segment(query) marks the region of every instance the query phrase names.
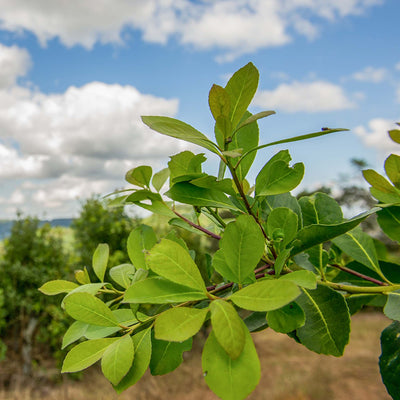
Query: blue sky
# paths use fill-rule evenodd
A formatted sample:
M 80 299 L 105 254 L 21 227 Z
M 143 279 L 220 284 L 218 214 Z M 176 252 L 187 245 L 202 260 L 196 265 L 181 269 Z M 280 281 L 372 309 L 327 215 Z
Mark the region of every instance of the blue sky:
M 16 210 L 46 218 L 77 216 L 81 200 L 94 193 L 105 194 L 124 186 L 123 176 L 127 170 L 141 164 L 153 165 L 154 170 L 163 168 L 171 155 L 187 148 L 183 142 L 175 142 L 148 130 L 140 121 L 140 115 L 166 115 L 181 119 L 212 137 L 213 126 L 207 103 L 208 91 L 213 83 L 224 85 L 233 72 L 251 60 L 260 71 L 260 86 L 250 111 L 274 110 L 278 113 L 260 123 L 261 143 L 316 131 L 325 126 L 348 128 L 352 131 L 288 146 L 294 162 L 305 162 L 306 172 L 302 187 L 315 187 L 320 182 L 333 182 L 349 170 L 351 157 L 362 158 L 379 171 L 386 156 L 399 150 L 387 139 L 387 132 L 400 118 L 400 26 L 398 22 L 400 3 L 396 0 L 150 0 L 92 0 L 63 2 L 51 0 L 0 0 L 0 176 L 0 218 L 14 218 Z M 280 148 L 274 148 L 259 154 L 249 178 L 254 180 L 256 171 Z M 211 156 L 208 172 L 213 173 L 218 161 Z M 201 153 L 201 148 L 190 148 Z

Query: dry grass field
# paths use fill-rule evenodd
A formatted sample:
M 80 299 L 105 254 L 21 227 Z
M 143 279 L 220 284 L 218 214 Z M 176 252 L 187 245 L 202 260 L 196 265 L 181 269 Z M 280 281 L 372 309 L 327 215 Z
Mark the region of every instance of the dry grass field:
M 247 399 L 254 400 L 381 400 L 390 399 L 381 381 L 377 362 L 380 352 L 379 338 L 381 330 L 390 323 L 384 316 L 374 313 L 362 313 L 353 317 L 351 339 L 343 357 L 339 358 L 314 354 L 284 335 L 279 335 L 268 329 L 254 335 L 262 366 L 262 375 L 260 384 Z M 126 400 L 130 399 L 141 400 L 216 400 L 217 398 L 207 387 L 202 377 L 200 351 L 202 338 L 198 338 L 191 353 L 185 353 L 185 361 L 175 372 L 159 377 L 152 377 L 148 372 L 137 385 L 118 396 L 96 367 L 93 367 L 85 373 L 81 381 L 74 381 L 64 378 L 62 384 L 43 383 L 39 378 L 32 382 L 18 382 L 18 378 L 7 388 L 0 388 L 0 400 Z M 0 372 L 5 372 L 8 366 L 3 363 L 0 367 Z

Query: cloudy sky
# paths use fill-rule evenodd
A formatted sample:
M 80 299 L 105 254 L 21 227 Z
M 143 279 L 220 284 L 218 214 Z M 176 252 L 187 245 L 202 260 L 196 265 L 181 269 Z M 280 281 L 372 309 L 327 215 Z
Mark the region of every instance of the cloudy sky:
M 207 103 L 208 91 L 213 83 L 224 85 L 233 72 L 251 60 L 261 73 L 260 84 L 251 111 L 274 110 L 278 112 L 260 124 L 262 142 L 317 131 L 326 126 L 350 128 L 350 132 L 288 146 L 294 161 L 307 164 L 303 187 L 311 187 L 319 182 L 333 181 L 348 170 L 351 157 L 363 158 L 379 171 L 385 157 L 392 151 L 399 151 L 387 139 L 386 131 L 400 120 L 400 26 L 398 22 L 400 7 L 399 0 L 71 0 L 0 0 L 0 218 L 14 218 L 16 210 L 44 218 L 75 216 L 79 209 L 79 201 L 95 193 L 104 194 L 124 186 L 124 174 L 128 169 L 141 164 L 153 165 L 154 170 L 163 168 L 171 155 L 185 149 L 185 143 L 172 141 L 148 130 L 140 121 L 140 115 L 167 115 L 184 120 L 211 137 L 213 126 Z M 255 172 L 279 147 L 260 153 L 250 178 L 254 179 Z M 209 173 L 218 164 L 211 155 Z

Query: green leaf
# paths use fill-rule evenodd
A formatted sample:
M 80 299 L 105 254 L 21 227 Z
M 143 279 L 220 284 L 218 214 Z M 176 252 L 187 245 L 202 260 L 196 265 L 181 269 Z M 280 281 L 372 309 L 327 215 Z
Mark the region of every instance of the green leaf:
M 203 373 L 206 383 L 213 392 L 223 400 L 241 400 L 246 398 L 254 389 L 258 385 L 260 378 L 260 364 L 255 347 L 250 334 L 244 326 L 245 338 L 245 343 L 242 352 L 238 358 L 232 359 L 225 351 L 217 339 L 213 330 L 210 334 L 204 346 L 202 356 L 202 363 Z
M 192 259 L 189 253 L 176 242 L 166 239 L 162 239 L 161 242 L 154 246 L 150 251 L 147 258 L 148 265 L 155 273 L 178 284 L 186 286 L 196 290 L 206 292 L 206 288 L 203 280 L 197 266 Z
M 390 207 L 384 207 L 381 211 L 377 212 L 377 221 L 381 228 L 386 234 L 390 238 L 395 241 L 400 242 L 400 206 L 392 206 Z
M 160 340 L 179 342 L 186 340 L 195 335 L 201 328 L 208 312 L 208 308 L 203 309 L 199 309 L 188 307 L 181 307 L 169 309 L 158 315 L 155 321 L 154 330 L 155 337 Z
M 230 298 L 236 305 L 244 309 L 255 311 L 268 311 L 280 308 L 294 300 L 301 294 L 300 289 L 292 282 L 280 279 L 278 280 L 267 280 L 259 281 L 244 288 L 234 293 Z
M 114 282 L 115 282 L 119 285 L 124 288 L 128 288 L 131 285 L 132 279 L 136 271 L 135 267 L 131 264 L 125 263 L 127 264 L 122 264 L 114 267 L 110 269 L 109 273 Z
M 85 335 L 86 331 L 89 325 L 80 321 L 74 321 L 76 322 L 72 323 L 65 333 L 63 337 L 62 344 L 62 350 L 70 344 L 78 340 Z
M 67 295 L 63 300 L 63 306 L 66 299 L 71 295 L 77 293 L 88 293 L 94 295 L 98 293 L 99 289 L 103 287 L 105 283 L 88 283 L 77 287 L 67 294 Z
M 130 335 L 128 334 L 120 338 L 109 346 L 107 348 L 102 356 L 101 365 L 102 371 L 104 375 L 113 385 L 117 385 L 127 373 L 131 367 L 134 357 L 134 345 Z
M 285 193 L 271 196 L 266 196 L 262 201 L 261 205 L 262 209 L 262 219 L 266 220 L 273 209 L 282 207 L 291 209 L 297 215 L 298 219 L 298 229 L 302 229 L 302 214 L 300 206 L 298 200 L 293 196 L 289 193 Z
M 232 134 L 232 124 L 230 119 L 229 116 L 220 115 L 216 120 L 215 127 L 214 126 L 215 137 L 220 148 L 224 148 L 225 147 L 226 139 L 230 137 Z
M 291 248 L 287 249 L 285 249 L 279 253 L 275 261 L 274 265 L 275 275 L 278 277 L 282 271 L 287 261 L 290 256 Z
M 149 365 L 151 356 L 152 349 L 151 340 L 151 327 L 138 333 L 133 336 L 132 338 L 134 346 L 134 361 L 129 371 L 114 389 L 115 389 L 118 394 L 122 393 L 125 390 L 136 383 L 143 375 L 147 369 Z
M 204 153 L 196 154 L 189 151 L 184 151 L 170 157 L 170 161 L 168 163 L 170 174 L 170 187 L 176 181 L 180 181 L 177 179 L 183 176 L 187 176 L 187 177 L 191 175 L 196 176 L 201 175 L 202 171 L 202 165 L 206 160 Z M 184 180 L 191 180 L 188 178 Z M 182 179 L 179 180 L 182 181 Z
M 188 124 L 173 118 L 161 116 L 142 116 L 142 121 L 148 126 L 152 129 L 164 135 L 172 137 L 183 140 L 187 142 L 193 143 L 209 150 L 214 153 L 218 154 L 218 150 L 216 149 L 216 145 L 212 142 L 204 135 L 200 132 Z
M 244 347 L 246 338 L 245 335 L 245 330 L 243 324 L 234 307 L 229 303 L 224 300 L 216 300 L 211 302 L 210 306 L 212 327 L 213 327 L 213 331 L 219 343 L 226 352 L 233 360 L 238 358 L 242 352 Z
M 343 222 L 343 214 L 341 209 L 336 200 L 324 193 L 318 193 L 300 198 L 299 202 L 303 217 L 303 225 L 305 226 L 313 224 L 337 224 Z
M 378 259 L 373 241 L 371 237 L 365 233 L 359 228 L 357 228 L 346 233 L 334 239 L 332 242 L 344 252 L 355 260 L 361 263 L 377 273 L 379 276 L 384 277 L 380 269 Z
M 155 173 L 152 179 L 152 184 L 158 193 L 159 192 L 167 180 L 169 176 L 170 173 L 169 168 L 165 168 L 159 171 L 160 172 Z
M 216 122 L 219 116 L 229 117 L 230 113 L 230 99 L 229 95 L 226 90 L 222 87 L 218 85 L 214 84 L 210 90 L 208 99 L 209 107 L 213 116 Z
M 243 121 L 237 126 L 236 131 L 237 131 L 246 126 L 260 119 L 261 119 L 277 113 L 274 111 L 262 111 L 247 118 Z
M 380 202 L 388 204 L 400 204 L 400 191 L 392 192 L 389 193 L 381 191 L 371 186 L 370 191 L 371 195 L 380 201 Z
M 147 304 L 145 303 L 153 304 L 176 303 L 187 301 L 193 301 L 205 299 L 206 295 L 204 291 L 199 291 L 189 287 L 177 284 L 167 280 L 158 277 L 154 277 L 133 283 L 126 291 L 124 297 L 124 302 L 128 303 Z
M 109 308 L 98 298 L 88 293 L 74 293 L 65 298 L 65 307 L 66 311 L 72 318 L 89 324 L 103 326 L 118 326 L 118 322 Z
M 250 104 L 254 96 L 258 86 L 259 74 L 257 68 L 251 63 L 249 63 L 240 69 L 231 77 L 226 86 L 225 89 L 230 98 L 230 117 L 234 128 L 236 127 Z
M 103 338 L 111 335 L 121 330 L 120 326 L 106 326 L 88 325 L 86 331 L 84 335 L 88 340 Z M 138 322 L 137 318 L 136 318 L 131 309 L 115 309 L 117 310 L 112 310 L 112 312 L 119 324 L 124 327 L 130 326 Z M 139 312 L 138 315 L 142 315 Z M 143 319 L 147 319 L 144 316 Z
M 68 293 L 79 286 L 76 283 L 64 280 L 53 280 L 47 282 L 41 286 L 38 290 L 44 294 L 47 295 L 56 295 L 62 293 Z
M 144 188 L 149 188 L 150 186 L 150 182 L 152 175 L 152 167 L 143 165 L 132 169 L 127 172 L 125 177 L 126 181 L 134 185 Z
M 298 226 L 298 217 L 293 211 L 288 208 L 279 207 L 272 210 L 268 216 L 267 225 L 267 231 L 269 236 L 273 238 L 273 232 L 278 229 L 283 232 L 284 236 L 281 242 L 277 243 L 277 247 L 280 249 L 284 249 L 288 243 L 289 243 L 296 237 Z
M 160 340 L 155 339 L 157 338 L 152 337 L 152 354 L 150 364 L 150 370 L 152 375 L 161 375 L 166 374 L 174 370 L 181 364 L 183 360 L 182 356 L 183 352 L 191 350 L 192 346 L 192 338 L 187 339 L 187 340 L 179 343 L 175 342 L 171 342 Z
M 241 152 L 247 152 L 251 149 L 257 146 L 259 142 L 259 128 L 257 122 L 253 122 L 244 126 L 238 131 L 234 135 L 231 142 L 228 146 L 228 151 L 234 151 L 238 149 L 242 149 Z M 254 153 L 244 160 L 236 169 L 236 173 L 240 182 L 244 180 L 249 170 L 255 159 L 256 153 Z M 248 119 L 252 117 L 252 115 L 250 112 L 246 111 L 242 118 L 241 123 Z
M 400 400 L 400 382 L 399 378 L 400 374 L 400 323 L 396 321 L 383 330 L 381 337 L 381 344 L 382 352 L 379 361 L 380 372 L 384 383 L 389 394 L 392 396 L 393 400 Z
M 104 277 L 108 262 L 109 254 L 109 248 L 108 244 L 104 243 L 98 245 L 93 255 L 92 264 L 94 272 L 101 282 L 104 282 Z
M 392 154 L 386 159 L 385 164 L 385 170 L 387 175 L 393 184 L 399 189 L 400 189 L 400 156 L 393 154 Z
M 233 188 L 233 182 L 231 179 L 227 179 L 217 180 L 217 178 L 209 175 L 204 176 L 190 181 L 190 183 L 194 185 L 199 187 L 206 188 L 214 190 L 218 190 L 233 196 L 236 196 L 236 192 Z
M 148 251 L 157 243 L 157 239 L 156 235 L 151 227 L 143 224 L 141 224 L 133 230 L 128 237 L 127 243 L 127 247 L 128 255 L 133 265 L 137 268 L 148 269 L 146 261 L 145 256 L 146 251 Z
M 296 333 L 302 344 L 312 351 L 321 354 L 333 355 L 338 357 L 342 355 L 345 347 L 349 341 L 350 327 L 350 318 L 348 308 L 345 299 L 341 294 L 326 286 L 318 285 L 317 289 L 313 290 L 303 289 L 303 293 L 296 301 L 305 312 L 306 320 L 305 325 L 297 329 Z
M 373 208 L 371 210 L 342 223 L 329 225 L 323 224 L 317 224 L 309 225 L 298 231 L 296 239 L 293 243 L 293 248 L 290 254 L 293 256 L 306 250 L 318 244 L 324 243 L 353 229 L 369 216 L 375 213 L 380 208 Z
M 382 192 L 387 193 L 397 193 L 396 189 L 381 175 L 379 174 L 375 171 L 371 169 L 367 169 L 369 170 L 363 170 L 362 172 L 365 179 L 372 187 Z
M 293 167 L 289 167 L 289 161 L 292 159 L 286 149 L 280 152 L 267 162 L 259 173 L 256 178 L 256 184 L 255 188 L 257 197 L 258 196 L 276 195 L 291 191 L 293 189 L 298 186 L 302 179 L 304 174 L 304 164 L 300 163 L 295 164 Z
M 394 129 L 396 130 L 391 130 L 388 132 L 390 137 L 394 142 L 399 143 L 400 143 L 400 130 Z
M 220 247 L 214 257 L 213 264 L 216 271 L 229 280 L 239 283 L 244 283 L 249 277 L 254 276 L 254 269 L 262 257 L 264 250 L 264 237 L 259 227 L 252 217 L 248 215 L 241 215 L 235 221 L 228 224 L 226 228 L 223 236 L 219 243 Z
M 385 306 L 383 310 L 385 315 L 389 318 L 393 320 L 400 321 L 400 290 L 397 290 L 392 292 L 388 293 L 387 297 L 387 301 Z
M 71 349 L 67 354 L 64 360 L 61 372 L 63 373 L 68 372 L 75 372 L 80 371 L 90 366 L 99 360 L 103 355 L 107 347 L 119 339 L 120 338 L 105 338 L 103 339 L 91 340 L 80 343 Z
M 243 321 L 250 332 L 258 332 L 268 328 L 268 325 L 266 319 L 266 312 L 252 312 L 250 315 L 243 319 Z
M 211 207 L 224 208 L 232 210 L 238 210 L 237 206 L 234 206 L 227 196 L 219 190 L 208 189 L 196 186 L 188 182 L 182 182 L 174 184 L 174 185 L 164 194 L 173 200 L 182 203 L 202 207 Z
M 313 272 L 305 270 L 301 270 L 297 271 L 294 271 L 288 274 L 284 275 L 279 278 L 281 281 L 284 280 L 290 281 L 301 287 L 308 289 L 315 289 L 317 285 L 317 280 L 316 276 Z
M 301 307 L 295 302 L 292 302 L 281 308 L 276 310 L 268 311 L 266 316 L 268 324 L 271 328 L 277 332 L 283 333 L 287 333 L 291 332 L 304 325 L 305 321 L 305 314 Z

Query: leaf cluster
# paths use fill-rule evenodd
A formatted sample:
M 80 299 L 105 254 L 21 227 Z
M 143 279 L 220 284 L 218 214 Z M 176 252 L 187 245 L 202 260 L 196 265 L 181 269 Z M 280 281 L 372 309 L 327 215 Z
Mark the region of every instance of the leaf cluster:
M 217 243 L 219 249 L 207 258 L 206 276 L 200 273 L 193 251 L 172 231 L 160 238 L 150 226 L 140 225 L 131 232 L 127 241 L 129 262 L 108 268 L 109 246 L 103 243 L 98 246 L 92 257 L 92 267 L 97 279 L 91 279 L 86 269 L 76 272 L 77 283 L 59 280 L 48 282 L 39 289 L 47 295 L 66 294 L 61 305 L 75 321 L 64 335 L 63 346 L 73 346 L 64 360 L 63 372 L 77 372 L 100 360 L 103 373 L 119 393 L 138 381 L 148 367 L 153 375 L 167 374 L 181 364 L 183 352 L 190 350 L 193 338 L 206 323 L 212 326 L 202 352 L 202 366 L 206 384 L 222 399 L 244 399 L 260 381 L 260 363 L 250 332 L 269 328 L 287 335 L 316 353 L 341 357 L 349 340 L 351 315 L 367 304 L 379 303 L 388 317 L 400 321 L 400 266 L 378 257 L 374 240 L 359 227 L 360 223 L 376 212 L 381 229 L 394 240 L 399 240 L 400 164 L 398 155 L 390 155 L 385 164 L 388 180 L 370 169 L 363 172 L 371 186 L 371 193 L 379 202 L 375 207 L 350 219 L 345 219 L 338 203 L 324 192 L 296 199 L 290 192 L 298 186 L 304 174 L 304 164 L 292 164 L 289 152 L 284 149 L 271 157 L 259 171 L 253 185 L 246 180 L 257 152 L 274 145 L 309 139 L 344 130 L 328 129 L 259 145 L 258 120 L 274 114 L 267 110 L 253 115 L 247 110 L 257 89 L 259 75 L 253 64 L 249 63 L 234 74 L 225 87 L 214 85 L 209 92 L 209 106 L 215 122 L 215 142 L 189 124 L 169 117 L 145 116 L 143 122 L 158 133 L 199 145 L 221 161 L 218 173 L 213 176 L 203 171 L 206 154 L 187 151 L 171 156 L 168 167 L 155 173 L 150 166 L 141 166 L 128 171 L 126 178 L 132 187 L 115 195 L 111 202 L 114 206 L 132 204 L 168 218 L 170 224 L 209 238 Z M 383 333 L 380 365 L 384 382 L 393 398 L 398 399 L 399 383 L 392 371 L 399 368 L 398 346 L 399 324 L 395 322 Z M 179 212 L 178 204 L 190 207 L 188 213 Z M 390 133 L 398 143 L 400 131 Z

